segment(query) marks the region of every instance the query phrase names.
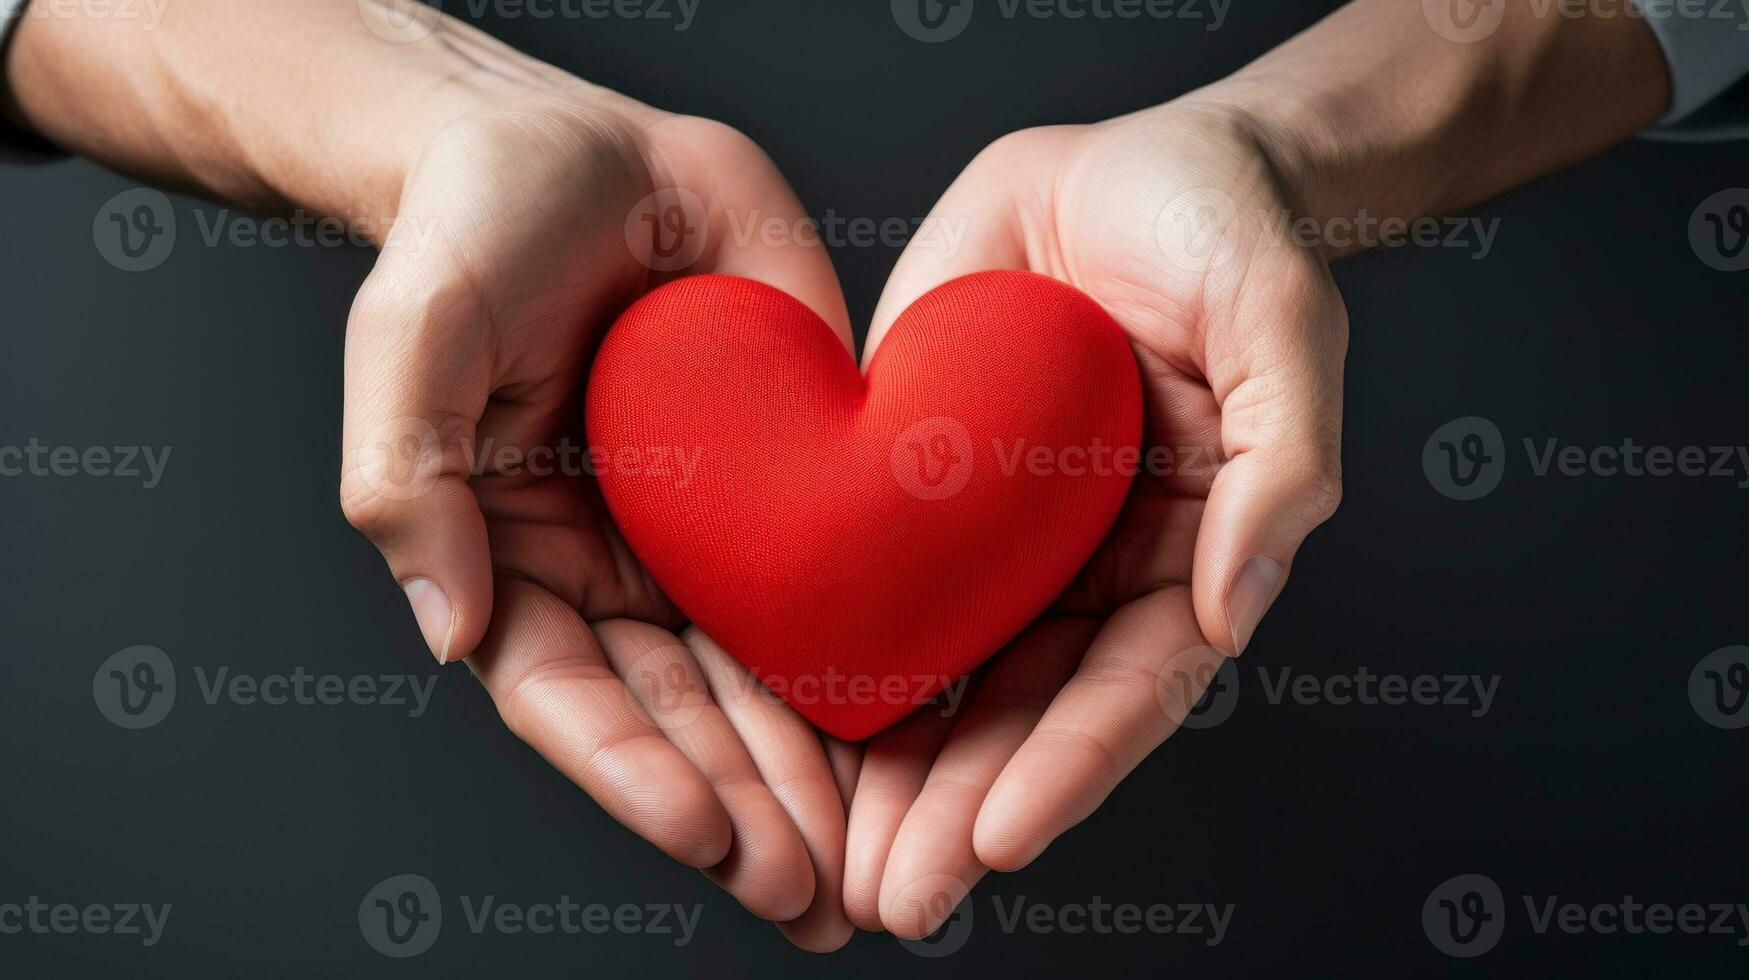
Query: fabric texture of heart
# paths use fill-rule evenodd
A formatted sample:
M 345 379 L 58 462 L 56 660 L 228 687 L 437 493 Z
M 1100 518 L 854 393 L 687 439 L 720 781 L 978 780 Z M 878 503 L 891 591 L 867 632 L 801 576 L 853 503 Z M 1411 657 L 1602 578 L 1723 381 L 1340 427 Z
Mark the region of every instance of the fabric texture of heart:
M 1112 525 L 1128 493 L 1141 432 L 1141 391 L 1133 354 L 1119 327 L 1094 301 L 1064 283 L 1029 273 L 1002 271 L 970 275 L 935 288 L 900 315 L 864 375 L 830 328 L 800 301 L 769 285 L 727 276 L 694 276 L 657 288 L 630 307 L 609 332 L 596 359 L 587 392 L 587 424 L 603 495 L 618 526 L 645 568 L 684 614 L 819 728 L 845 739 L 862 739 L 891 724 L 1001 649 L 1069 584 Z

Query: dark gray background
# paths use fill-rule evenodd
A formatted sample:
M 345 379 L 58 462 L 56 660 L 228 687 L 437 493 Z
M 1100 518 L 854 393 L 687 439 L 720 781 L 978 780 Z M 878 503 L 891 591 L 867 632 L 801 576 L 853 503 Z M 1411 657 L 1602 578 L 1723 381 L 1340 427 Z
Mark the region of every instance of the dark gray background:
M 643 975 L 1089 972 L 1185 976 L 1301 973 L 1740 972 L 1749 952 L 1735 936 L 1535 935 L 1520 895 L 1582 901 L 1749 902 L 1742 829 L 1745 733 L 1706 725 L 1685 693 L 1691 668 L 1713 649 L 1748 642 L 1742 576 L 1749 508 L 1736 479 L 1532 476 L 1521 443 L 1742 445 L 1748 273 L 1715 272 L 1688 245 L 1689 215 L 1709 194 L 1746 183 L 1743 145 L 1682 146 L 1635 142 L 1478 210 L 1501 223 L 1491 255 L 1412 247 L 1350 259 L 1336 271 L 1352 314 L 1343 511 L 1313 537 L 1245 659 L 1236 711 L 1216 729 L 1180 733 L 1029 869 L 982 884 L 965 948 L 931 962 L 884 936 L 861 935 L 830 960 L 809 959 L 698 876 L 635 839 L 507 732 L 464 669 L 445 671 L 425 717 L 374 706 L 252 708 L 200 701 L 193 668 L 364 674 L 435 672 L 396 585 L 336 507 L 343 323 L 372 255 L 353 249 L 205 247 L 193 216 L 214 206 L 176 199 L 182 238 L 167 264 L 145 275 L 117 272 L 95 250 L 92 219 L 129 182 L 84 162 L 1 168 L 0 445 L 173 446 L 164 484 L 85 477 L 0 478 L 0 624 L 4 624 L 0 901 L 174 903 L 164 942 L 149 950 L 119 936 L 0 936 L 0 975 Z M 726 119 L 763 143 L 816 214 L 918 217 L 980 146 L 1016 127 L 1105 117 L 1164 100 L 1230 72 L 1334 5 L 1236 0 L 1220 32 L 1190 21 L 1004 21 L 989 1 L 955 42 L 924 46 L 898 31 L 885 0 L 703 3 L 689 32 L 659 21 L 483 19 L 484 27 L 530 53 L 664 107 Z M 457 894 L 534 901 L 703 903 L 699 936 L 683 949 L 658 936 L 474 936 L 461 926 Z M 1492 711 L 1476 719 L 1461 707 L 1268 704 L 1256 672 L 1284 667 L 1317 675 L 1477 673 L 1501 678 Z M 1178 935 L 1004 934 L 989 896 L 1062 906 L 1091 902 L 1237 904 L 1224 944 Z M 357 905 L 374 883 L 402 871 L 427 875 L 445 895 L 446 926 L 431 952 L 404 962 L 380 957 L 361 939 Z M 116 728 L 93 705 L 92 674 L 108 655 L 138 643 L 166 650 L 183 685 L 170 718 L 143 732 Z M 1441 424 L 1473 414 L 1498 424 L 1511 459 L 1499 489 L 1474 503 L 1446 499 L 1422 473 L 1422 446 Z M 1479 960 L 1447 959 L 1423 932 L 1421 906 L 1441 882 L 1464 873 L 1488 874 L 1506 894 L 1504 940 Z M 880 246 L 834 253 L 854 315 L 866 319 L 896 252 Z

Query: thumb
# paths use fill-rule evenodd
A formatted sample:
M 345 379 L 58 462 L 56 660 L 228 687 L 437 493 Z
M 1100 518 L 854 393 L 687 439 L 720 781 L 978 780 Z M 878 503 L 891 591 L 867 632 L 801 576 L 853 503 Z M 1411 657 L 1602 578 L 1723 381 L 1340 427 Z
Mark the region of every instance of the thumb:
M 1226 461 L 1213 482 L 1200 523 L 1192 576 L 1194 605 L 1199 625 L 1210 643 L 1235 655 L 1244 651 L 1263 616 L 1282 589 L 1296 552 L 1307 535 L 1334 513 L 1341 496 L 1340 443 L 1343 363 L 1348 326 L 1341 299 L 1325 265 L 1301 253 L 1283 270 L 1247 275 L 1247 286 L 1224 325 L 1210 327 L 1208 364 L 1221 366 L 1210 379 L 1221 407 L 1221 442 Z
M 998 139 L 972 160 L 936 203 L 901 253 L 877 303 L 862 357 L 864 369 L 899 315 L 925 293 L 949 281 L 973 273 L 994 270 L 1034 270 L 1028 248 L 1026 202 L 1039 200 L 1050 183 L 1050 162 L 1073 138 L 1079 127 L 1061 126 L 1018 131 Z
M 408 266 L 383 259 L 366 282 L 354 304 L 347 333 L 341 506 L 349 522 L 377 546 L 405 593 L 426 642 L 441 664 L 466 657 L 482 639 L 492 611 L 492 574 L 484 519 L 468 481 L 473 469 L 475 425 L 486 405 L 492 359 L 490 332 L 468 287 L 445 287 L 443 277 L 418 278 Z

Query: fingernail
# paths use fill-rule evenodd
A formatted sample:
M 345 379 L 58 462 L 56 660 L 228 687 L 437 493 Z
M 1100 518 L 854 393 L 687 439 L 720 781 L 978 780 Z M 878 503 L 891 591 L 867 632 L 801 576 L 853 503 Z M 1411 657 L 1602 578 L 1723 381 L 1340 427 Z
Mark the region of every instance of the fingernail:
M 420 577 L 406 581 L 403 586 L 419 626 L 428 645 L 435 654 L 440 665 L 447 663 L 453 631 L 452 622 L 452 607 L 445 593 L 431 581 Z
M 1248 560 L 1236 575 L 1227 595 L 1226 610 L 1232 635 L 1234 655 L 1242 653 L 1275 596 L 1284 576 L 1284 566 L 1270 557 L 1259 555 Z

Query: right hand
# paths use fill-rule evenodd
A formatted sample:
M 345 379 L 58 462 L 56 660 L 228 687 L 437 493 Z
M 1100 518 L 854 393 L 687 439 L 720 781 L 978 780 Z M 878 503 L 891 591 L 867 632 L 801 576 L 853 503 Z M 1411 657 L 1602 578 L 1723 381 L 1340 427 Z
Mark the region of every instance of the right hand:
M 673 275 L 712 272 L 757 278 L 800 298 L 852 344 L 840 288 L 824 247 L 791 241 L 733 240 L 732 229 L 776 217 L 793 227 L 806 216 L 779 172 L 750 140 L 722 124 L 662 112 L 573 81 L 536 95 L 521 95 L 450 124 L 428 142 L 408 174 L 382 255 L 355 301 L 348 329 L 342 505 L 348 520 L 378 546 L 411 601 L 426 641 L 441 662 L 467 659 L 511 729 L 627 826 L 681 862 L 698 867 L 805 949 L 835 950 L 852 934 L 840 902 L 847 784 L 854 754 L 822 737 L 785 705 L 763 694 L 742 667 L 686 622 L 638 562 L 609 518 L 588 465 L 580 388 L 603 333 L 631 300 Z
M 986 665 L 957 717 L 921 712 L 870 740 L 852 805 L 845 906 L 858 926 L 920 938 L 939 926 L 987 870 L 1017 871 L 1097 808 L 1129 771 L 1173 733 L 1226 658 L 1242 652 L 1308 533 L 1332 514 L 1340 495 L 1341 381 L 1348 326 L 1343 304 L 1321 255 L 1285 233 L 1294 198 L 1247 116 L 1207 95 L 1096 124 L 1027 130 L 999 140 L 972 162 L 931 211 L 930 221 L 968 231 L 952 251 L 919 237 L 900 259 L 876 312 L 865 361 L 901 312 L 932 287 L 985 269 L 1023 269 L 1062 279 L 1100 303 L 1128 336 L 1142 380 L 1145 460 L 1121 514 L 1080 575 L 1040 619 Z

